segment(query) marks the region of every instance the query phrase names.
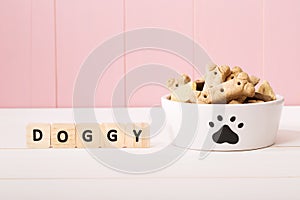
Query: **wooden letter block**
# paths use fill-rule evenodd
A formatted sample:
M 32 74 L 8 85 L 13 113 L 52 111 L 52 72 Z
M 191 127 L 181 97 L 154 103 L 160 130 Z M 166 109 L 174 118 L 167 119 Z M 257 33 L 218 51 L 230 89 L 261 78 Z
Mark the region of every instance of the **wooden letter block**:
M 129 148 L 146 148 L 150 147 L 150 128 L 149 124 L 145 123 L 133 123 L 131 124 L 127 124 L 127 127 L 125 135 L 125 146 Z
M 51 127 L 51 146 L 54 148 L 75 148 L 76 144 L 76 138 L 75 129 L 75 125 L 73 124 L 52 124 Z
M 102 146 L 100 142 L 104 140 L 103 139 L 99 137 L 101 136 L 100 128 L 99 124 L 93 123 L 84 123 L 80 124 L 76 124 L 76 144 L 77 148 L 98 148 Z
M 100 127 L 103 139 L 103 147 L 106 148 L 120 148 L 124 147 L 124 139 L 126 128 L 127 127 L 123 124 L 113 123 L 103 123 L 99 125 L 101 126 Z
M 27 147 L 30 148 L 49 148 L 50 146 L 50 124 L 42 123 L 30 123 L 32 124 L 28 124 L 26 128 L 26 133 Z
M 125 138 L 124 143 L 125 141 L 125 147 L 128 148 L 134 148 L 134 144 L 136 139 L 133 133 L 134 125 L 133 123 L 129 123 L 127 124 L 126 125 Z

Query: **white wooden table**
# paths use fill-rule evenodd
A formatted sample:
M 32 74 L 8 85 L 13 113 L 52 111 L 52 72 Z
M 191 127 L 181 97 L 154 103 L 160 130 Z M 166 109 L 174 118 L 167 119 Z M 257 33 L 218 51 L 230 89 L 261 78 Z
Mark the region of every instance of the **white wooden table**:
M 300 122 L 299 118 L 300 107 L 284 107 L 280 128 L 276 144 L 268 148 L 259 150 L 240 152 L 212 152 L 205 160 L 198 160 L 199 152 L 190 150 L 179 160 L 168 168 L 154 173 L 137 175 L 120 173 L 104 166 L 98 162 L 84 149 L 26 149 L 25 140 L 25 127 L 28 122 L 69 122 L 73 120 L 72 109 L 0 109 L 0 160 L 0 200 L 13 199 L 73 199 L 178 199 L 291 199 L 300 199 Z M 130 112 L 133 120 L 149 120 L 148 108 L 130 108 Z M 96 113 L 98 122 L 112 121 L 111 109 L 97 109 Z M 152 141 L 152 149 L 127 149 L 133 152 L 154 151 L 164 145 L 159 137 Z M 105 151 L 114 151 L 111 149 L 101 149 Z

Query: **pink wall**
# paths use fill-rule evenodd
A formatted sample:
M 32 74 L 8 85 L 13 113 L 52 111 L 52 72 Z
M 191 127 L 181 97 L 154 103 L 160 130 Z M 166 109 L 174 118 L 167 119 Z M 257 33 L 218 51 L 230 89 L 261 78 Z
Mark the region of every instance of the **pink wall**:
M 217 64 L 239 65 L 251 74 L 259 76 L 270 81 L 275 91 L 285 97 L 287 105 L 300 105 L 300 91 L 296 83 L 300 69 L 299 63 L 297 59 L 300 51 L 300 28 L 299 24 L 300 14 L 300 1 L 296 0 L 229 0 L 115 0 L 111 1 L 103 0 L 2 0 L 0 4 L 0 58 L 1 62 L 0 73 L 0 107 L 71 107 L 74 83 L 82 63 L 93 49 L 110 37 L 128 30 L 145 27 L 156 27 L 170 29 L 184 34 L 201 44 Z M 123 75 L 141 65 L 152 63 L 158 63 L 168 66 L 181 73 L 185 72 L 197 78 L 198 72 L 192 69 L 188 63 L 176 56 L 166 52 L 150 50 L 144 50 L 128 54 L 114 62 L 111 66 L 103 75 L 99 81 L 95 97 L 95 106 L 100 107 L 108 107 L 112 105 L 111 99 L 114 89 Z M 160 96 L 167 92 L 165 88 L 155 85 L 149 85 L 139 88 L 132 93 L 127 86 L 129 80 L 123 79 L 122 98 L 116 106 L 154 106 L 160 104 Z M 122 47 L 126 53 L 126 36 Z

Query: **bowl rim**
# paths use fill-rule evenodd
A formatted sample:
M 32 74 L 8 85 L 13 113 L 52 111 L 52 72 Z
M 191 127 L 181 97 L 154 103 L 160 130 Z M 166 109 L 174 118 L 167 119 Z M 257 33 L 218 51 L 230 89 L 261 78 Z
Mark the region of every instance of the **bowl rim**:
M 170 94 L 166 94 L 161 97 L 161 101 L 172 102 L 170 103 L 179 104 L 189 105 L 204 106 L 219 106 L 236 107 L 243 107 L 248 106 L 246 107 L 254 106 L 271 105 L 280 104 L 284 102 L 284 97 L 282 95 L 276 94 L 276 100 L 265 102 L 257 103 L 253 103 L 235 104 L 200 104 L 194 103 L 180 102 L 169 100 L 170 99 L 166 98 L 170 96 Z

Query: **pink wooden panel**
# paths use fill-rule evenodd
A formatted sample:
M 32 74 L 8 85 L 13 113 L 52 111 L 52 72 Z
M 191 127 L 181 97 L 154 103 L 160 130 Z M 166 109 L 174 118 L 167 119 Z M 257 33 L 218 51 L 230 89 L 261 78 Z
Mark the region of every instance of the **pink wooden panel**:
M 57 19 L 57 71 L 58 89 L 57 91 L 58 107 L 72 107 L 73 90 L 76 78 L 82 64 L 92 50 L 107 39 L 123 31 L 123 0 L 105 1 L 107 0 L 59 0 L 56 7 Z M 113 90 L 117 82 L 123 74 L 124 70 L 124 66 L 122 61 L 118 61 L 111 66 L 108 73 L 104 76 L 98 87 L 95 99 L 96 99 L 96 106 L 101 107 L 110 106 Z
M 54 14 L 54 0 L 32 0 L 32 56 L 31 77 L 32 103 L 32 107 L 56 107 L 56 100 L 55 69 L 55 55 Z
M 177 56 L 173 54 L 164 51 L 154 50 L 142 50 L 127 54 L 126 56 L 127 66 L 126 64 L 128 77 L 126 80 L 127 84 L 126 85 L 127 106 L 139 107 L 160 105 L 160 98 L 169 92 L 165 86 L 168 77 L 171 78 L 171 75 L 166 78 L 161 85 L 154 81 L 159 74 L 160 73 L 166 70 L 158 71 L 152 71 L 143 73 L 137 72 L 139 67 L 147 66 L 149 67 L 159 65 L 170 68 L 180 74 L 188 74 L 192 79 L 193 70 L 191 66 L 188 62 Z M 136 79 L 145 79 L 140 82 L 148 85 L 137 85 L 135 87 L 130 86 L 135 84 Z M 135 80 L 130 80 L 129 77 L 131 77 Z M 132 74 L 136 74 L 136 76 L 130 75 Z M 148 84 L 147 84 L 146 80 L 148 80 Z
M 196 41 L 202 45 L 216 64 L 224 64 L 232 66 L 240 66 L 250 74 L 256 75 L 261 77 L 263 75 L 262 71 L 263 55 L 262 44 L 263 40 L 262 37 L 263 33 L 262 14 L 262 0 L 195 0 L 195 35 Z
M 264 77 L 269 80 L 277 92 L 285 97 L 285 103 L 289 105 L 300 105 L 300 92 L 298 83 L 300 71 L 299 59 L 300 45 L 300 28 L 299 24 L 300 14 L 300 1 L 296 0 L 289 0 L 285 1 L 277 0 L 265 0 L 264 21 L 265 30 L 264 35 Z
M 95 98 L 95 106 L 98 107 L 124 107 L 125 103 L 124 93 L 125 87 L 125 80 L 123 79 L 124 71 L 124 58 L 122 57 L 117 60 L 110 66 L 109 67 L 99 79 L 99 80 L 96 91 Z
M 0 91 L 1 95 L 0 100 L 0 107 L 30 107 L 31 105 L 31 54 L 31 5 L 30 0 L 11 0 L 7 1 L 0 1 L 0 52 L 1 67 L 0 68 Z
M 193 0 L 188 0 L 184 1 L 180 0 L 154 0 L 150 1 L 146 0 L 126 0 L 125 11 L 126 27 L 125 31 L 146 27 L 153 27 L 167 29 L 179 32 L 193 39 Z M 186 73 L 192 76 L 193 74 L 193 68 L 182 59 L 172 54 L 163 52 L 158 50 L 145 50 L 136 52 L 126 55 L 126 72 L 133 70 L 142 65 L 153 63 L 160 64 L 171 68 L 180 73 Z M 127 101 L 127 106 L 145 106 L 160 105 L 160 97 L 168 92 L 164 87 L 153 85 L 149 85 L 139 89 L 134 92 L 127 87 L 126 91 Z M 193 46 L 190 47 L 191 55 L 193 52 Z M 130 84 L 130 80 L 126 80 L 127 84 Z M 143 76 L 149 76 L 149 74 L 144 74 Z M 160 73 L 158 70 L 156 73 Z
M 151 85 L 141 85 L 140 87 L 136 88 L 137 89 L 133 91 L 132 95 L 127 95 L 129 96 L 127 102 L 129 106 L 136 107 L 145 107 L 143 106 L 152 107 L 156 107 L 161 105 L 160 103 L 160 97 L 161 97 L 168 93 L 168 90 L 160 89 L 156 89 L 160 87 L 159 86 Z M 159 100 L 153 101 L 147 104 L 141 104 L 141 100 L 153 99 L 154 94 Z

